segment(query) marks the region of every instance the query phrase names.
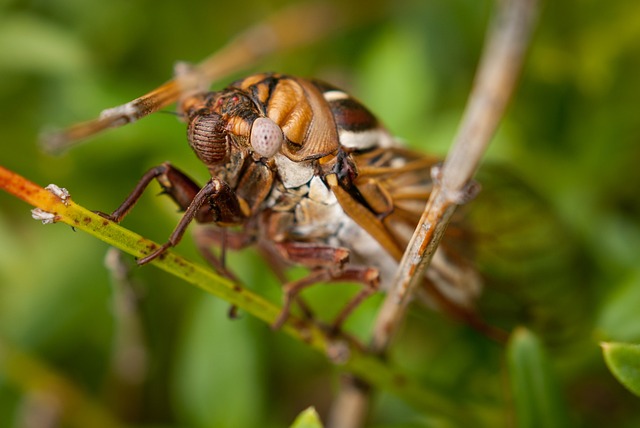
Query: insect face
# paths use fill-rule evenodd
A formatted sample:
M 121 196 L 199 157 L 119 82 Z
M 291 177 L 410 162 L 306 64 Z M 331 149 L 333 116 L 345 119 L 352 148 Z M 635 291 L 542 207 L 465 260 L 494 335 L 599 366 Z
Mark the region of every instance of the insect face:
M 204 96 L 199 95 L 183 101 L 182 108 L 189 119 L 187 135 L 190 144 L 197 155 L 207 166 L 212 167 L 229 160 L 229 151 L 238 150 L 247 153 L 255 153 L 258 158 L 271 158 L 278 153 L 285 140 L 282 129 L 271 119 L 264 116 L 264 106 L 257 104 L 239 89 L 227 89 L 222 91 L 209 93 Z

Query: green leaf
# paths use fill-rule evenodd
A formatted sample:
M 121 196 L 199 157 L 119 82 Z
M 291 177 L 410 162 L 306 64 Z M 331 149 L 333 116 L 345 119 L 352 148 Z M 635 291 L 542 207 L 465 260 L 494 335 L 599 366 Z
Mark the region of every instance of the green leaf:
M 323 426 L 318 415 L 316 411 L 313 407 L 309 407 L 298 415 L 298 416 L 294 422 L 291 426 L 291 428 L 322 428 Z
M 640 305 L 640 270 L 626 279 L 615 290 L 606 301 L 599 316 L 597 322 L 597 327 L 601 334 L 606 340 L 623 341 L 627 342 L 640 340 L 640 317 L 638 313 L 638 308 Z
M 519 428 L 538 427 L 566 427 L 568 423 L 565 407 L 554 375 L 540 340 L 529 330 L 522 328 L 517 328 L 513 334 L 508 345 L 507 353 L 512 392 L 516 410 L 516 424 Z
M 616 343 L 612 342 L 606 343 L 601 343 L 606 364 L 615 377 L 629 390 L 636 395 L 640 397 L 640 344 Z

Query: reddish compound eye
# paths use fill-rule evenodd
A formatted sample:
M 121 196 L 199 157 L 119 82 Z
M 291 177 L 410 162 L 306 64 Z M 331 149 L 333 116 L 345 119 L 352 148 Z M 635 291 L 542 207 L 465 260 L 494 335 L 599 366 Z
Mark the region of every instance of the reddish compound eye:
M 250 139 L 251 145 L 256 153 L 262 157 L 271 158 L 278 152 L 284 141 L 284 137 L 281 128 L 274 122 L 270 119 L 265 117 L 260 117 L 253 122 Z

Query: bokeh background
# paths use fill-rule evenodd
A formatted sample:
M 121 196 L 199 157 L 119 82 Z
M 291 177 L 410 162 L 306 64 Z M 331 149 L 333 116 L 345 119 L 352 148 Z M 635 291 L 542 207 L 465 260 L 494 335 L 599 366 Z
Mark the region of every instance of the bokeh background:
M 487 291 L 480 305 L 488 321 L 507 329 L 525 324 L 541 338 L 559 386 L 558 411 L 566 426 L 639 426 L 640 401 L 616 382 L 605 367 L 598 343 L 603 340 L 640 341 L 640 123 L 637 104 L 640 97 L 640 3 L 630 0 L 579 3 L 546 1 L 516 97 L 488 154 L 481 180 L 486 191 L 467 208 L 477 231 L 477 264 L 487 279 Z M 3 193 L 0 197 L 0 426 L 286 427 L 298 412 L 312 404 L 325 416 L 340 377 L 323 357 L 242 313 L 237 321 L 228 319 L 228 305 L 152 267 L 134 268 L 124 289 L 105 266 L 106 244 L 66 226 L 43 226 L 31 219 L 28 205 Z M 207 174 L 186 144 L 184 127 L 172 114 L 158 113 L 135 124 L 109 132 L 56 158 L 40 151 L 37 134 L 49 127 L 59 127 L 94 117 L 100 110 L 131 100 L 170 78 L 175 60 L 198 61 L 224 44 L 230 37 L 285 5 L 287 1 L 192 2 L 43 0 L 1 0 L 0 5 L 0 164 L 44 186 L 52 182 L 69 189 L 75 201 L 94 210 L 115 209 L 146 169 L 169 159 L 203 183 Z M 446 154 L 467 98 L 492 7 L 491 0 L 379 1 L 343 4 L 347 29 L 307 48 L 268 58 L 249 71 L 271 70 L 322 78 L 349 89 L 411 146 L 429 153 Z M 513 426 L 515 419 L 503 346 L 440 314 L 414 309 L 390 356 L 398 366 L 440 389 L 450 400 L 469 400 L 487 426 Z M 165 240 L 178 219 L 174 206 L 150 190 L 123 225 L 158 242 Z M 376 394 L 370 427 L 432 427 L 437 421 L 391 395 Z M 260 259 L 250 251 L 231 257 L 230 264 L 249 287 L 278 303 L 280 290 Z M 316 287 L 307 294 L 320 313 L 332 313 L 332 302 L 356 288 Z M 381 298 L 372 298 L 351 320 L 347 328 L 364 338 Z M 191 259 L 200 260 L 189 238 L 177 250 Z M 358 17 L 357 9 L 372 16 L 366 23 Z M 239 75 L 215 84 L 220 88 Z

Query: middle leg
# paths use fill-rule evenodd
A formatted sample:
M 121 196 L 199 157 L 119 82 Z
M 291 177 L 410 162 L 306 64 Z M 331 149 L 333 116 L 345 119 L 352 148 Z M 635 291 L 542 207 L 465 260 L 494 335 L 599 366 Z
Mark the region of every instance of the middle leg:
M 378 290 L 380 281 L 377 269 L 363 266 L 347 266 L 349 251 L 344 248 L 318 244 L 290 242 L 276 243 L 276 247 L 284 258 L 293 263 L 308 267 L 312 270 L 307 276 L 295 281 L 285 284 L 283 288 L 283 307 L 281 313 L 272 326 L 275 330 L 279 328 L 286 322 L 289 315 L 292 302 L 298 299 L 299 292 L 313 285 L 320 283 L 353 282 L 362 284 L 364 288 L 345 305 L 331 325 L 333 331 L 337 331 L 350 314 L 356 309 L 363 300 Z

